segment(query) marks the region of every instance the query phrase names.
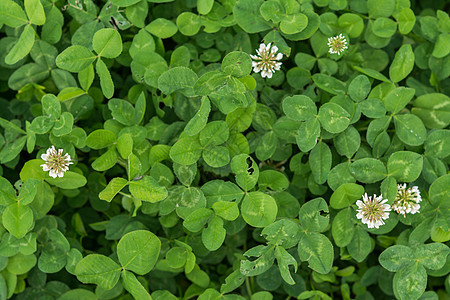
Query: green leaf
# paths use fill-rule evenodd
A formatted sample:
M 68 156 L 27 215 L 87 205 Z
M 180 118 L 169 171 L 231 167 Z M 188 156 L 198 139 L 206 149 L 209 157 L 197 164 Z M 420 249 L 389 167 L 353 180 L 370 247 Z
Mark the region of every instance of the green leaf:
M 200 107 L 196 114 L 193 116 L 184 129 L 184 130 L 189 136 L 193 136 L 197 134 L 205 127 L 208 120 L 208 117 L 211 110 L 211 105 L 209 100 L 208 97 L 204 96 L 202 98 Z
M 275 250 L 275 256 L 277 260 L 280 273 L 284 281 L 291 285 L 292 285 L 296 284 L 292 277 L 289 270 L 289 265 L 295 266 L 294 267 L 294 273 L 297 272 L 297 268 L 298 264 L 294 257 L 286 251 L 283 247 L 279 246 L 277 246 Z
M 328 145 L 323 142 L 319 142 L 312 150 L 309 156 L 309 161 L 311 168 L 312 173 L 314 177 L 316 183 L 323 184 L 326 180 L 329 172 L 331 168 L 331 151 Z
M 301 233 L 301 237 L 298 246 L 298 254 L 301 260 L 308 262 L 308 267 L 320 274 L 326 274 L 330 272 L 332 266 L 334 254 L 333 253 L 333 246 L 327 237 L 319 233 L 315 232 L 310 232 L 306 233 Z
M 398 28 L 400 33 L 404 35 L 407 35 L 412 30 L 414 26 L 416 21 L 416 17 L 414 13 L 409 7 L 406 7 L 402 9 L 401 8 L 400 12 L 394 14 L 394 18 L 398 21 Z
M 330 206 L 336 209 L 340 209 L 345 208 L 353 204 L 356 200 L 361 199 L 361 197 L 364 192 L 364 187 L 360 185 L 353 183 L 345 183 L 340 186 L 335 190 L 330 199 Z
M 170 69 L 163 73 L 158 79 L 158 87 L 164 94 L 169 95 L 175 92 L 180 92 L 188 97 L 194 96 L 194 92 L 193 87 L 198 78 L 197 74 L 193 71 L 187 67 L 179 66 Z
M 15 203 L 15 202 L 17 198 L 16 191 L 8 180 L 2 177 L 0 177 L 0 205 L 4 206 L 8 206 L 10 204 Z
M 348 245 L 347 244 L 347 249 L 349 253 L 357 262 L 363 262 L 370 253 L 372 249 L 372 245 L 371 240 L 369 234 L 365 230 L 358 226 L 354 234 L 352 239 Z
M 27 138 L 26 136 L 22 136 L 14 141 L 14 142 L 6 144 L 3 148 L 0 153 L 0 162 L 4 164 L 5 163 L 9 162 L 16 158 L 20 153 L 24 146 L 26 142 Z
M 271 28 L 263 18 L 260 13 L 260 7 L 264 0 L 238 0 L 234 6 L 233 10 L 233 14 L 235 18 L 237 23 L 245 32 L 250 33 L 255 33 L 267 30 Z
M 201 27 L 201 21 L 200 16 L 191 12 L 184 12 L 180 14 L 179 14 L 177 18 L 176 23 L 180 32 L 181 33 L 186 36 L 192 36 L 196 34 L 197 34 Z
M 51 94 L 47 94 L 42 97 L 41 101 L 42 105 L 42 109 L 43 115 L 45 115 L 55 119 L 59 118 L 61 114 L 61 104 L 60 102 L 55 95 Z
M 357 129 L 350 125 L 346 130 L 338 135 L 334 140 L 334 145 L 338 153 L 347 157 L 347 158 L 351 158 L 358 150 L 360 146 L 361 142 L 361 138 L 359 133 Z
M 450 130 L 435 130 L 429 134 L 427 138 L 424 146 L 426 155 L 433 156 L 437 158 L 442 159 L 450 155 Z
M 80 261 L 76 267 L 75 272 L 78 279 L 80 281 L 87 284 L 90 283 L 96 284 L 101 287 L 107 290 L 112 289 L 117 283 L 119 279 L 120 275 L 121 267 L 115 262 L 110 258 L 103 255 L 97 254 L 90 254 L 85 257 Z
M 376 159 L 372 158 L 365 158 L 354 161 L 351 165 L 350 170 L 352 175 L 359 181 L 363 183 L 374 183 L 380 181 L 386 177 L 387 171 L 385 165 L 380 161 Z
M 392 82 L 381 73 L 375 70 L 368 68 L 363 68 L 358 66 L 354 66 L 353 68 L 362 73 L 375 79 L 388 83 Z
M 244 193 L 238 186 L 233 183 L 229 181 L 216 180 L 212 180 L 204 184 L 201 188 L 208 202 L 209 206 L 213 205 L 215 202 L 222 201 L 230 201 L 235 200 L 239 203 Z
M 420 263 L 415 263 L 403 268 L 398 272 L 394 276 L 393 284 L 393 288 L 395 293 L 399 299 L 418 299 L 424 292 L 426 288 L 427 280 L 427 274 L 425 269 Z
M 379 37 L 384 38 L 389 38 L 393 36 L 397 30 L 397 23 L 393 20 L 389 18 L 382 17 L 378 18 L 377 18 L 373 24 L 372 29 L 374 34 Z
M 305 14 L 301 13 L 294 13 L 296 14 L 287 15 L 282 18 L 280 25 L 280 29 L 283 33 L 288 34 L 294 34 L 298 33 L 302 31 L 307 27 L 308 23 L 308 18 Z
M 115 120 L 116 120 L 120 123 L 127 126 L 132 126 L 136 123 L 134 121 L 135 109 L 128 101 L 120 99 L 114 98 L 108 101 L 108 107 L 110 111 L 111 109 L 111 114 Z
M 209 13 L 213 7 L 214 1 L 215 0 L 197 0 L 197 9 L 200 14 L 205 15 Z
M 258 184 L 261 190 L 264 190 L 269 189 L 273 191 L 282 191 L 288 188 L 289 186 L 289 181 L 287 177 L 282 173 L 274 170 L 265 170 L 260 173 L 258 181 Z
M 111 0 L 111 3 L 117 6 L 123 7 L 127 7 L 137 3 L 141 0 Z
M 275 221 L 277 212 L 278 210 L 276 202 L 271 196 L 260 192 L 249 192 L 244 198 L 242 202 L 241 209 L 241 213 L 244 220 L 250 225 L 256 227 L 264 227 L 270 224 Z
M 396 179 L 400 182 L 411 182 L 416 180 L 420 175 L 422 171 L 423 163 L 423 159 L 422 155 L 409 151 L 397 151 L 390 156 L 387 165 L 388 174 Z
M 177 26 L 172 21 L 162 18 L 159 18 L 155 19 L 149 24 L 145 27 L 145 31 L 146 30 L 152 34 L 162 39 L 168 38 L 174 35 L 178 30 Z
M 183 222 L 183 226 L 190 231 L 195 233 L 200 231 L 214 214 L 212 210 L 208 208 L 198 208 L 188 215 Z
M 327 214 L 329 211 L 327 204 L 323 198 L 317 198 L 307 202 L 301 206 L 299 214 L 300 225 L 303 227 L 301 228 L 309 232 L 313 232 L 315 231 L 320 232 L 324 230 L 328 226 L 329 220 L 329 215 Z
M 120 135 L 118 139 L 117 140 L 116 147 L 120 155 L 123 159 L 127 159 L 130 154 L 132 153 L 133 147 L 133 139 L 131 134 L 130 133 L 127 133 Z
M 249 75 L 251 71 L 252 67 L 252 61 L 250 57 L 247 53 L 240 51 L 234 51 L 227 54 L 224 58 L 221 65 L 221 69 L 225 74 L 234 76 L 240 78 Z
M 450 250 L 448 246 L 444 244 L 440 243 L 429 243 L 431 244 L 420 245 L 414 249 L 414 256 L 416 261 L 424 265 L 427 269 L 436 270 L 443 268 L 446 263 L 447 256 L 450 252 Z
M 331 133 L 338 133 L 343 131 L 347 128 L 350 123 L 350 114 L 343 108 L 339 105 L 334 103 L 326 103 L 320 107 L 318 115 L 319 120 L 321 124 L 324 129 Z
M 61 136 L 69 134 L 72 130 L 74 119 L 72 114 L 68 112 L 63 112 L 58 120 L 56 120 L 52 130 L 52 134 L 58 137 Z
M 110 147 L 108 150 L 99 157 L 95 159 L 91 165 L 93 169 L 100 172 L 105 171 L 111 168 L 117 163 L 118 159 L 117 150 L 116 152 L 115 147 Z
M 45 175 L 45 180 L 52 185 L 56 186 L 63 189 L 75 189 L 79 188 L 83 186 L 87 183 L 87 179 L 82 175 L 78 173 L 70 171 L 66 171 L 63 178 L 54 178 L 50 177 L 46 172 Z M 39 161 L 43 163 L 42 159 L 37 161 Z M 42 170 L 41 167 L 40 170 Z
M 406 114 L 402 115 L 395 115 L 394 118 L 395 130 L 396 128 L 396 134 L 401 141 L 408 145 L 413 146 L 417 146 L 422 145 L 425 141 L 427 136 L 427 132 L 425 127 L 422 122 L 417 116 L 410 114 Z
M 18 40 L 5 58 L 5 63 L 12 65 L 16 63 L 23 58 L 29 53 L 32 48 L 34 44 L 36 32 L 35 31 L 31 24 L 26 25 Z
M 25 274 L 31 270 L 35 265 L 37 261 L 35 254 L 25 255 L 18 253 L 18 254 L 8 259 L 7 271 L 12 274 L 16 275 L 20 275 Z M 5 274 L 4 271 L 3 274 Z
M 109 99 L 110 98 L 114 95 L 114 84 L 111 77 L 110 73 L 105 63 L 99 58 L 97 61 L 96 66 L 96 71 L 100 79 L 100 85 L 103 93 L 105 97 Z
M 429 128 L 444 128 L 450 125 L 450 99 L 446 94 L 433 93 L 419 96 L 413 103 L 412 113 L 420 117 L 424 124 Z
M 161 247 L 161 243 L 157 236 L 151 232 L 146 230 L 136 230 L 126 234 L 122 237 L 117 245 L 117 253 L 119 261 L 123 268 L 134 272 L 140 275 L 144 275 L 151 271 L 157 261 Z
M 30 207 L 24 205 L 20 203 L 13 203 L 6 207 L 2 215 L 2 219 L 3 225 L 12 235 L 19 239 L 25 236 L 33 225 L 34 221 L 33 212 Z
M 229 129 L 227 123 L 223 121 L 214 121 L 207 124 L 204 129 L 200 133 L 199 138 L 200 144 L 204 147 L 212 146 L 216 146 L 224 143 L 228 139 L 229 135 Z
M 401 46 L 399 50 L 397 51 L 389 69 L 389 75 L 391 80 L 395 83 L 400 81 L 406 78 L 412 70 L 414 66 L 414 62 L 415 58 L 411 45 L 407 44 Z
M 368 0 L 367 2 L 367 6 L 369 15 L 371 18 L 384 17 L 390 17 L 393 12 L 395 8 L 395 0 Z
M 37 186 L 41 181 L 31 178 L 30 179 L 24 182 L 21 189 L 17 200 L 18 202 L 19 203 L 23 205 L 27 205 L 31 203 L 34 199 L 36 195 L 37 191 Z
M 90 133 L 88 137 L 86 139 L 86 146 L 96 150 L 104 148 L 110 146 L 116 142 L 116 135 L 111 131 L 103 129 L 99 129 Z
M 29 125 L 29 130 L 37 134 L 44 134 L 50 131 L 52 128 L 55 122 L 54 118 L 53 118 L 49 116 L 39 116 L 35 118 L 34 118 L 30 126 Z
M 247 191 L 252 189 L 256 184 L 258 180 L 259 174 L 259 167 L 251 157 L 245 154 L 241 154 L 233 157 L 231 164 L 231 170 L 235 173 L 236 177 L 236 181 L 240 187 Z
M 302 95 L 295 95 L 293 96 L 284 98 L 282 104 L 283 110 L 286 116 L 291 119 L 297 121 L 305 121 L 309 119 L 314 118 L 317 113 L 317 108 L 313 101 L 308 96 Z
M 104 189 L 98 195 L 101 200 L 105 200 L 106 201 L 111 202 L 114 197 L 128 184 L 128 181 L 123 178 L 117 177 L 112 179 Z
M 163 186 L 159 185 L 159 184 L 153 177 L 149 176 L 145 176 L 139 180 L 134 180 L 129 183 L 129 188 L 132 195 L 139 200 L 153 203 L 161 201 L 165 199 L 168 195 L 167 189 Z
M 413 97 L 415 93 L 414 89 L 402 87 L 398 87 L 393 90 L 385 97 L 384 101 L 383 101 L 386 108 L 386 109 L 394 114 L 396 114 L 406 106 Z
M 209 220 L 207 228 L 204 229 L 202 233 L 202 241 L 205 247 L 210 251 L 214 251 L 220 248 L 224 241 L 226 236 L 226 231 L 223 227 L 223 219 L 217 216 L 215 216 Z
M 37 25 L 44 25 L 44 24 L 46 20 L 44 9 L 40 1 L 41 0 L 25 0 L 24 2 L 25 10 L 28 16 L 30 23 Z
M 196 163 L 201 156 L 203 146 L 199 143 L 198 138 L 192 137 L 185 137 L 180 139 L 170 148 L 170 158 L 175 162 L 184 165 L 190 165 Z
M 384 250 L 380 255 L 378 259 L 381 265 L 386 269 L 391 272 L 396 272 L 405 267 L 414 263 L 414 259 L 413 250 L 407 246 L 401 245 L 394 245 Z
M 222 146 L 211 146 L 207 148 L 202 152 L 202 156 L 205 162 L 206 163 L 210 166 L 214 168 L 217 168 L 226 166 L 230 161 L 230 157 L 229 152 L 227 148 Z
M 23 10 L 18 4 L 11 0 L 6 0 L 4 1 L 0 1 L 0 16 L 1 22 L 8 26 L 13 27 L 19 27 L 29 22 Z
M 353 210 L 349 207 L 338 212 L 338 214 L 334 218 L 331 228 L 334 241 L 338 247 L 344 247 L 348 245 L 351 241 L 353 237 L 355 230 L 355 226 L 352 219 Z M 333 204 L 330 205 L 333 207 Z
M 104 28 L 99 30 L 94 34 L 93 39 L 93 43 L 92 43 L 94 51 L 101 57 L 110 58 L 115 58 L 121 54 L 122 50 L 122 40 L 120 35 L 118 31 L 114 29 L 110 28 Z
M 97 57 L 87 48 L 83 46 L 79 45 L 74 45 L 67 48 L 57 56 L 56 61 L 56 65 L 60 68 L 72 72 L 78 72 L 82 71 L 88 67 L 88 66 L 94 62 Z
M 318 73 L 317 73 L 312 76 L 313 82 L 321 89 L 325 91 L 334 95 L 340 94 L 344 94 L 345 93 L 347 89 L 344 82 L 341 81 L 333 77 L 326 75 Z
M 97 298 L 97 296 L 92 292 L 88 290 L 80 288 L 76 289 L 70 290 L 61 295 L 59 299 L 62 300 L 72 300 L 77 299 L 92 300 L 96 300 Z
M 369 80 L 366 76 L 362 75 L 358 75 L 358 76 L 354 78 L 351 82 L 348 87 L 348 91 L 349 95 L 354 101 L 359 102 L 365 99 L 369 93 L 371 88 L 371 84 Z
M 239 210 L 237 205 L 236 202 L 222 201 L 218 201 L 213 204 L 212 207 L 216 215 L 228 221 L 234 221 L 239 215 Z
M 236 270 L 230 274 L 225 278 L 225 283 L 221 284 L 220 292 L 224 294 L 228 293 L 234 290 L 240 286 L 244 283 L 246 277 L 242 274 L 241 274 L 240 270 Z
M 147 290 L 143 287 L 141 282 L 136 278 L 134 274 L 123 269 L 122 274 L 122 279 L 123 287 L 136 299 L 148 300 L 152 300 L 152 298 L 149 294 Z
M 317 142 L 317 139 L 320 135 L 320 124 L 318 118 L 312 118 L 314 119 L 309 119 L 302 123 L 301 123 L 296 139 L 297 144 L 301 151 L 307 152 L 314 148 Z

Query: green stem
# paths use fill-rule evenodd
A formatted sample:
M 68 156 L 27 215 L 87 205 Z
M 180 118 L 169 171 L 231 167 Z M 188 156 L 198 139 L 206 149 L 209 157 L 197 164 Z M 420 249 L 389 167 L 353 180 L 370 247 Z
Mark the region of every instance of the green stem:
M 252 296 L 252 291 L 250 286 L 249 279 L 247 276 L 245 280 L 246 290 L 247 288 L 247 293 L 248 293 L 251 298 Z

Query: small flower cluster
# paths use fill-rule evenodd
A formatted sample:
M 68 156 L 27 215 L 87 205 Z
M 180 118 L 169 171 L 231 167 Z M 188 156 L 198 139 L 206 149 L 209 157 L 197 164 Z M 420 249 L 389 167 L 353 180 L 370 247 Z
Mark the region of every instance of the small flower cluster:
M 282 62 L 277 62 L 283 58 L 283 53 L 278 53 L 278 47 L 274 45 L 261 43 L 259 48 L 256 51 L 258 55 L 250 55 L 253 60 L 252 64 L 253 70 L 256 73 L 261 72 L 262 77 L 272 78 L 273 74 L 276 70 L 280 70 Z
M 333 37 L 328 38 L 328 46 L 330 47 L 329 52 L 329 53 L 333 54 L 337 53 L 339 55 L 346 49 L 348 49 L 347 44 L 346 38 L 341 33 L 339 36 Z
M 56 150 L 54 146 L 47 149 L 46 153 L 42 154 L 41 157 L 46 163 L 41 165 L 44 171 L 49 171 L 49 176 L 54 178 L 59 177 L 63 177 L 65 172 L 69 169 L 69 165 L 72 164 L 70 155 L 67 153 L 63 156 L 63 149 Z
M 374 195 L 373 198 L 365 193 L 363 196 L 363 201 L 359 200 L 356 203 L 359 209 L 357 211 L 357 218 L 361 219 L 362 223 L 367 224 L 369 228 L 378 228 L 380 226 L 385 224 L 383 220 L 389 218 L 389 211 L 391 211 L 389 204 L 384 204 L 389 200 L 385 199 L 383 201 L 383 195 L 378 196 Z
M 420 192 L 417 186 L 412 186 L 414 187 L 406 189 L 406 184 L 399 184 L 396 197 L 391 208 L 390 204 L 384 204 L 389 200 L 385 199 L 384 200 L 382 195 L 379 196 L 373 195 L 373 199 L 365 193 L 363 196 L 363 201 L 359 200 L 355 203 L 358 207 L 356 218 L 361 220 L 362 224 L 367 224 L 368 228 L 379 228 L 379 226 L 384 225 L 384 220 L 389 218 L 389 211 L 393 210 L 406 217 L 406 213 L 414 214 L 419 212 L 421 199 Z
M 414 186 L 411 188 L 406 189 L 406 184 L 399 184 L 397 194 L 393 204 L 391 208 L 397 212 L 397 213 L 402 214 L 406 217 L 406 213 L 414 214 L 418 212 L 420 208 L 420 204 L 419 204 L 422 200 L 418 187 Z

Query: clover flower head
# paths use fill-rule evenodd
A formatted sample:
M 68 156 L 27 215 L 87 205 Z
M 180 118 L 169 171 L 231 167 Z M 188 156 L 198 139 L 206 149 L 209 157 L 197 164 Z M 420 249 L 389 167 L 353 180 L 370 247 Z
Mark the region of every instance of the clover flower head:
M 328 38 L 328 46 L 330 47 L 329 52 L 329 53 L 333 54 L 336 53 L 339 55 L 346 49 L 348 49 L 347 44 L 346 37 L 341 34 L 338 35 L 340 36 L 332 37 Z
M 274 45 L 261 43 L 259 48 L 256 51 L 258 55 L 250 55 L 253 60 L 252 64 L 253 70 L 256 74 L 261 71 L 261 76 L 271 78 L 275 70 L 280 70 L 282 62 L 277 62 L 283 58 L 283 53 L 278 53 L 278 47 Z
M 362 198 L 363 201 L 359 200 L 356 203 L 359 209 L 358 208 L 356 218 L 361 219 L 362 223 L 367 224 L 368 228 L 378 228 L 380 226 L 385 224 L 383 219 L 389 219 L 389 211 L 391 211 L 389 204 L 384 204 L 389 200 L 385 199 L 384 200 L 382 195 L 379 196 L 373 195 L 373 198 L 365 193 Z
M 392 209 L 396 211 L 397 213 L 402 214 L 405 218 L 407 213 L 415 214 L 416 213 L 420 213 L 419 208 L 420 210 L 420 204 L 419 204 L 422 200 L 419 190 L 417 186 L 406 188 L 406 184 L 398 184 L 397 194 L 392 206 Z
M 54 178 L 59 177 L 63 177 L 65 172 L 69 169 L 68 165 L 72 164 L 70 155 L 67 153 L 63 156 L 63 149 L 56 150 L 54 146 L 49 147 L 46 152 L 40 156 L 47 163 L 40 165 L 44 171 L 49 171 L 49 176 Z

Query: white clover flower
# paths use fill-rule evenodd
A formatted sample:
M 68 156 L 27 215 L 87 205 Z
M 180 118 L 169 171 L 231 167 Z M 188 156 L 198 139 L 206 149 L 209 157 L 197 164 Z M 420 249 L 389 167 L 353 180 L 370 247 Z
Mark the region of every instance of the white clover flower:
M 348 49 L 347 44 L 346 38 L 341 33 L 339 36 L 333 37 L 328 38 L 328 46 L 330 47 L 329 52 L 329 53 L 333 54 L 336 53 L 339 55 L 346 49 Z
M 40 165 L 44 171 L 49 171 L 49 176 L 54 178 L 59 177 L 63 177 L 65 172 L 69 169 L 68 165 L 72 164 L 70 155 L 67 153 L 63 156 L 63 149 L 56 150 L 54 146 L 47 149 L 46 153 L 42 154 L 41 157 L 47 163 Z
M 379 196 L 373 195 L 373 201 L 371 195 L 369 198 L 366 192 L 363 196 L 363 201 L 359 200 L 356 203 L 359 209 L 358 208 L 356 218 L 361 219 L 362 223 L 367 224 L 368 228 L 378 228 L 380 226 L 385 224 L 383 219 L 389 219 L 389 211 L 391 211 L 389 204 L 384 204 L 389 200 L 385 199 L 384 200 L 382 195 Z
M 271 78 L 275 70 L 280 70 L 282 62 L 277 62 L 283 58 L 283 53 L 278 53 L 278 47 L 274 45 L 271 48 L 271 42 L 267 46 L 263 43 L 261 43 L 259 48 L 256 51 L 258 55 L 250 55 L 253 60 L 252 64 L 253 70 L 256 74 L 261 71 L 261 76 Z
M 406 189 L 406 184 L 398 184 L 397 194 L 392 206 L 392 209 L 406 217 L 406 213 L 412 213 L 410 214 L 420 213 L 419 208 L 420 210 L 420 204 L 419 204 L 422 200 L 418 187 L 414 186 L 411 188 Z

